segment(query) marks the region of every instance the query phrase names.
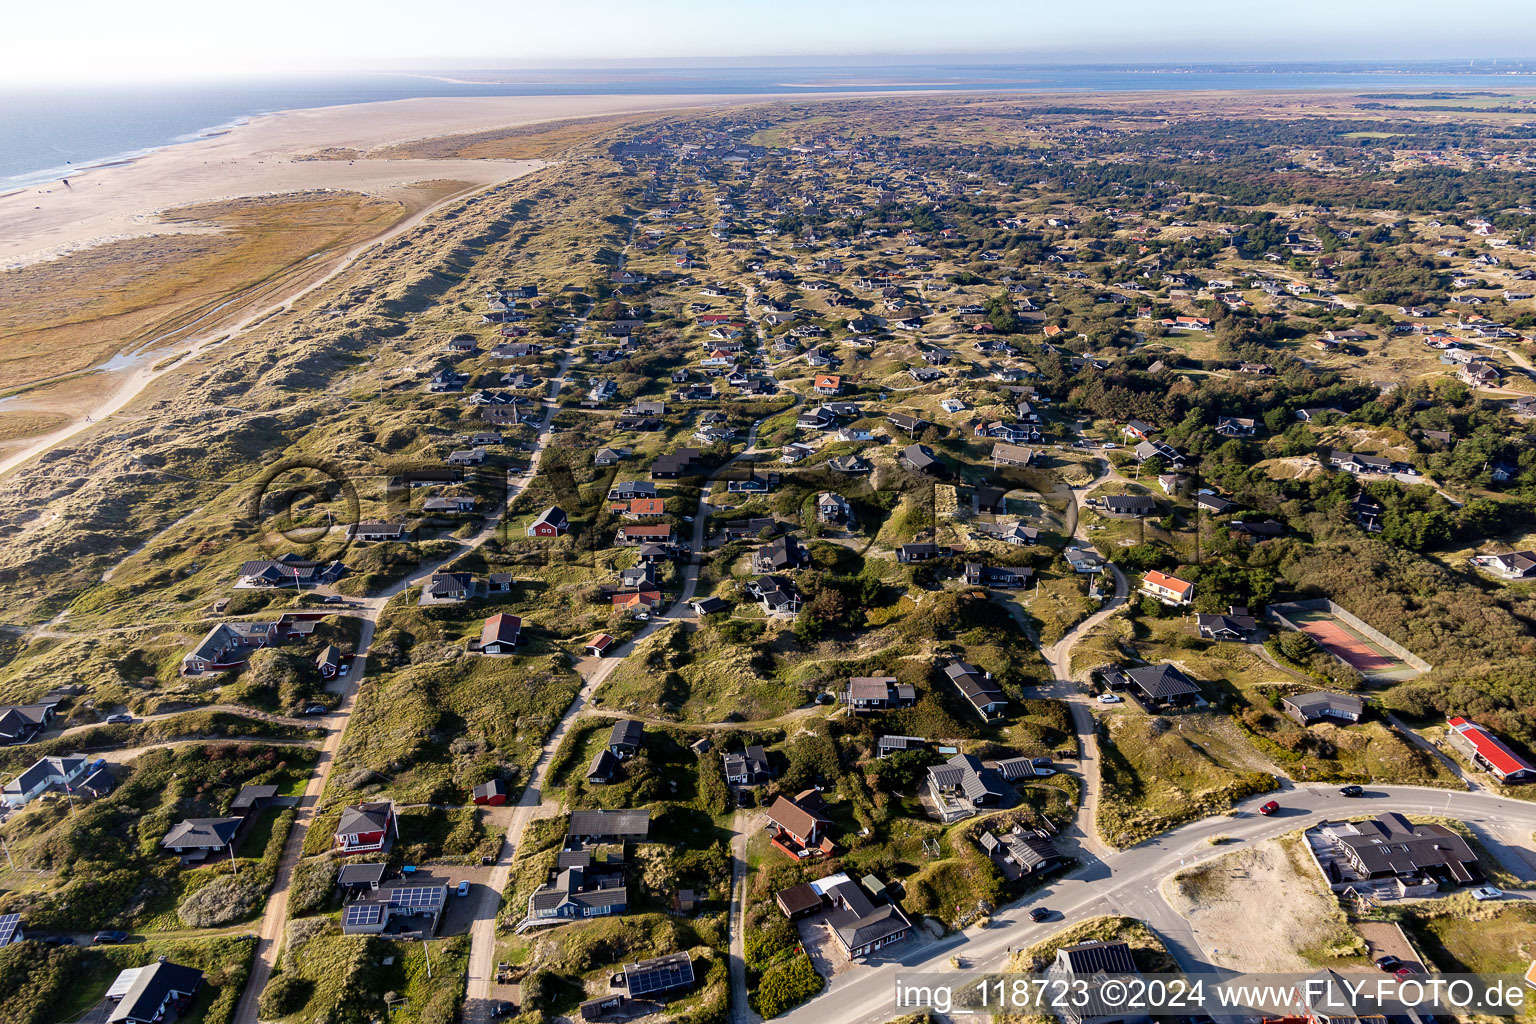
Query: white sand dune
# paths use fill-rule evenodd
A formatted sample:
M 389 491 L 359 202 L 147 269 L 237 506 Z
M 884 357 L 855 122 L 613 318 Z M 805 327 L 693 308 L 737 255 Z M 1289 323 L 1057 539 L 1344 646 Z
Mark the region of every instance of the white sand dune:
M 316 189 L 349 189 L 383 196 L 406 183 L 449 178 L 484 186 L 528 172 L 528 161 L 474 160 L 310 160 L 294 158 L 328 148 L 365 150 L 396 142 L 578 117 L 750 102 L 760 96 L 643 96 L 474 97 L 415 99 L 290 111 L 260 116 L 217 136 L 159 149 L 138 158 L 71 174 L 68 188 L 58 181 L 0 196 L 0 269 L 11 268 L 108 241 L 177 230 L 157 222 L 156 213 L 169 208 L 229 198 Z

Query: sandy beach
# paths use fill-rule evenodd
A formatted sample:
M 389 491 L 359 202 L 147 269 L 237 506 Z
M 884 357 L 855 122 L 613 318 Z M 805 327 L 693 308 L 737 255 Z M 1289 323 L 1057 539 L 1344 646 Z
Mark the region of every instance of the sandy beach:
M 289 111 L 260 116 L 221 135 L 160 149 L 135 159 L 82 171 L 70 177 L 68 189 L 59 181 L 0 196 L 0 271 L 108 241 L 176 230 L 156 223 L 156 211 L 207 201 L 311 189 L 349 189 L 386 197 L 405 183 L 447 178 L 486 186 L 528 172 L 530 161 L 478 160 L 330 160 L 296 159 L 323 149 L 367 149 L 404 141 L 572 118 L 750 102 L 771 97 L 696 95 L 582 96 L 428 98 Z

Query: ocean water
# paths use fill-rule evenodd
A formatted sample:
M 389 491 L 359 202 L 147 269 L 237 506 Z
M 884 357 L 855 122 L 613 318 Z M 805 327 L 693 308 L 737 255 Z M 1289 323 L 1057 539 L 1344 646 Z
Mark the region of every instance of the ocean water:
M 1450 91 L 1493 90 L 1536 83 L 1531 65 L 1503 65 L 1496 74 L 1468 68 L 1371 65 L 1110 65 L 928 64 L 834 66 L 801 64 L 787 66 L 576 68 L 531 71 L 459 73 L 457 78 L 409 74 L 355 74 L 170 86 L 82 87 L 0 91 L 0 191 L 64 177 L 81 168 L 139 155 L 153 148 L 192 140 L 271 111 L 420 97 L 695 93 L 800 95 L 820 89 L 844 91 L 1007 90 L 1022 92 L 1172 90 L 1357 89 L 1376 92 L 1426 88 Z

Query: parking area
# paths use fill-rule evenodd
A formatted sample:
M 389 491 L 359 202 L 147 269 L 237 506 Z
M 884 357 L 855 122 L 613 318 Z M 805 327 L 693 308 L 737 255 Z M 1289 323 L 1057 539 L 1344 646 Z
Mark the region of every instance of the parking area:
M 417 885 L 443 884 L 448 886 L 447 902 L 438 932 L 439 936 L 467 934 L 473 922 L 475 909 L 480 903 L 493 870 L 493 866 L 454 867 L 443 865 L 435 865 L 429 868 L 419 869 L 413 874 L 410 884 Z M 468 894 L 462 897 L 457 894 L 457 887 L 461 881 L 471 882 Z
M 1427 971 L 1399 926 L 1395 922 L 1361 921 L 1355 924 L 1355 928 L 1367 944 L 1369 958 L 1373 961 L 1383 956 L 1394 956 L 1405 964 L 1412 966 L 1423 972 Z

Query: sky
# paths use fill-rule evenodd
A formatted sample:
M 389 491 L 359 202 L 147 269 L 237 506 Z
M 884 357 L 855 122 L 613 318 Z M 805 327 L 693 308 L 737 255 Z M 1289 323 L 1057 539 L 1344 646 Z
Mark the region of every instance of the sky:
M 527 67 L 627 59 L 772 62 L 769 58 L 911 59 L 940 53 L 952 59 L 999 58 L 1045 62 L 1505 58 L 1536 57 L 1536 1 L 1488 0 L 1471 7 L 1437 0 L 1077 0 L 393 0 L 8 0 L 0 30 L 0 84 L 149 81 L 326 71 Z

